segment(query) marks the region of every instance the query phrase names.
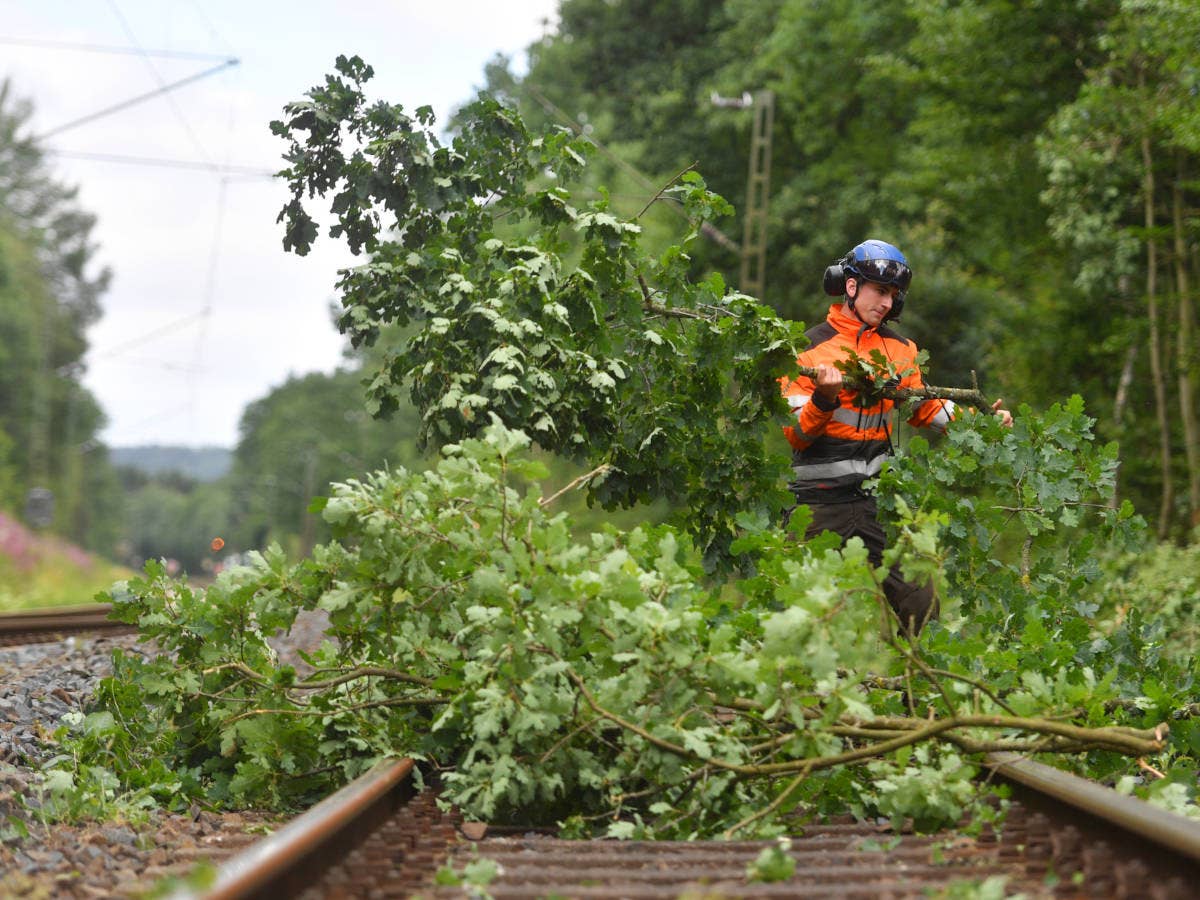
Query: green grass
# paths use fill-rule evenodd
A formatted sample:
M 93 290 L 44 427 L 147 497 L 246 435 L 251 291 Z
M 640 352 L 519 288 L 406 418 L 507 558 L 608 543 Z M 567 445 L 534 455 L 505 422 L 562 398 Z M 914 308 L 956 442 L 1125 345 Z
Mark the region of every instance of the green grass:
M 94 602 L 97 593 L 108 589 L 114 582 L 130 575 L 129 570 L 84 551 L 55 535 L 32 531 L 9 515 L 0 512 L 0 612 L 43 607 L 79 605 Z

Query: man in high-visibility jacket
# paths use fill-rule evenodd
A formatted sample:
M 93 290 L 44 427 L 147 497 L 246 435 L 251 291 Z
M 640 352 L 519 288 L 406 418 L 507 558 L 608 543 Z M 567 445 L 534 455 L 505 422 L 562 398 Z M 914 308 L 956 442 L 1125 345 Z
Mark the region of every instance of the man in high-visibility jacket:
M 798 364 L 815 370 L 815 377 L 781 378 L 783 392 L 796 418 L 796 424 L 782 429 L 793 449 L 794 480 L 789 485 L 798 503 L 809 506 L 813 514 L 807 537 L 830 530 L 846 539 L 856 536 L 862 539 L 875 566 L 880 564 L 886 543 L 883 529 L 878 522 L 875 498 L 863 489 L 864 481 L 878 474 L 886 457 L 890 454 L 895 402 L 886 398 L 864 407 L 857 393 L 844 387 L 842 373 L 833 365 L 854 353 L 868 360 L 876 349 L 903 374 L 899 388 L 919 388 L 924 386 L 915 360 L 918 347 L 885 324 L 900 315 L 912 275 L 906 259 L 895 246 L 879 240 L 867 240 L 853 248 L 842 260 L 825 270 L 825 292 L 844 298 L 831 306 L 825 321 L 806 332 L 811 344 L 798 358 Z M 932 585 L 907 583 L 895 565 L 882 587 L 905 632 L 916 634 L 939 611 Z M 919 404 L 908 420 L 913 426 L 944 431 L 955 412 L 951 401 L 932 399 Z M 992 409 L 1009 426 L 1013 418 L 998 399 Z

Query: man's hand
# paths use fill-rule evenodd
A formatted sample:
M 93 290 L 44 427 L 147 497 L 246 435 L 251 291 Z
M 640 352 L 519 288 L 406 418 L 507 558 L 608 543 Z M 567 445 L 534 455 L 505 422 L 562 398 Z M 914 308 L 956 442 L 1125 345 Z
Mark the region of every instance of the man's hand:
M 819 364 L 816 368 L 816 391 L 828 403 L 833 403 L 837 401 L 843 384 L 843 377 L 841 372 L 834 366 L 827 364 Z
M 1000 408 L 1004 400 L 998 399 L 993 403 L 991 408 L 994 415 L 1000 417 L 1003 427 L 1012 427 L 1013 417 L 1011 413 L 1006 409 Z

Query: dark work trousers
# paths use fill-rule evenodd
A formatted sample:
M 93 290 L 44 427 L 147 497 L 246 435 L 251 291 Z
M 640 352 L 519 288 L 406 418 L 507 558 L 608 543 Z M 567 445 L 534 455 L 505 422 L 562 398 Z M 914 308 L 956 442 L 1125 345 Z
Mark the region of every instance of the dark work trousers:
M 804 536 L 808 540 L 824 531 L 830 531 L 842 536 L 843 542 L 852 537 L 859 537 L 867 549 L 871 565 L 880 566 L 886 543 L 885 533 L 877 518 L 877 507 L 874 497 L 864 495 L 850 501 L 838 503 L 808 503 L 814 517 Z M 938 617 L 938 606 L 932 584 L 919 585 L 907 581 L 902 577 L 899 565 L 894 565 L 883 583 L 884 593 L 899 619 L 905 632 L 915 636 L 927 620 Z M 790 518 L 790 509 L 784 519 Z

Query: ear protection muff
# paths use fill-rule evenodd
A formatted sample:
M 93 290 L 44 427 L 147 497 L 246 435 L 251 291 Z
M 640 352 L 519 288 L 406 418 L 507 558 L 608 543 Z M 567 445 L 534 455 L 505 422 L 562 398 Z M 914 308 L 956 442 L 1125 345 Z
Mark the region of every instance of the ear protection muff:
M 823 286 L 825 293 L 831 296 L 841 296 L 845 294 L 846 276 L 845 265 L 852 260 L 849 255 L 826 268 L 823 279 Z

